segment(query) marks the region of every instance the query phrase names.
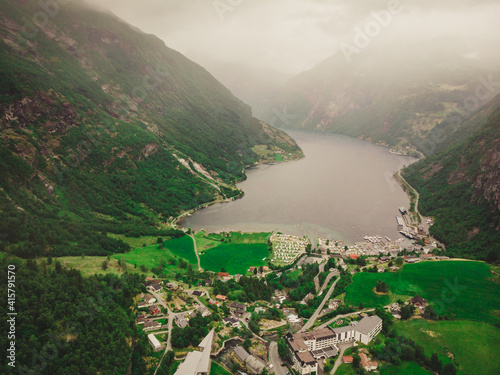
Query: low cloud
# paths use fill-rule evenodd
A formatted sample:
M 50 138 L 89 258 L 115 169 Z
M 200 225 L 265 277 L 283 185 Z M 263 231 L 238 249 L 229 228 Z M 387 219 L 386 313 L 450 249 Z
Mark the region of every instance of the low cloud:
M 395 0 L 217 0 L 90 0 L 114 13 L 122 19 L 148 33 L 152 33 L 163 39 L 168 46 L 203 64 L 203 59 L 243 64 L 254 67 L 278 70 L 292 74 L 308 69 L 337 51 L 342 42 L 349 41 L 355 31 L 375 12 L 386 10 Z M 500 42 L 500 24 L 497 19 L 500 12 L 500 2 L 493 0 L 400 0 L 402 10 L 377 37 L 377 43 L 407 44 L 440 38 L 457 38 L 470 45 L 470 50 L 463 52 L 469 54 L 471 60 L 478 59 Z

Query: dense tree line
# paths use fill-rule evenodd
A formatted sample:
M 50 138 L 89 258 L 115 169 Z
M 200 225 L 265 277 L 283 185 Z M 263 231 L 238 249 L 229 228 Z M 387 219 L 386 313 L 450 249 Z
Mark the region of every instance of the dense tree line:
M 314 278 L 318 274 L 319 270 L 319 264 L 313 264 L 309 265 L 304 263 L 302 266 L 302 273 L 297 277 L 292 277 L 290 272 L 283 272 L 280 278 L 279 277 L 279 282 L 283 287 L 290 288 L 290 290 L 288 294 L 291 301 L 301 301 L 307 294 L 311 293 L 315 293 Z
M 217 313 L 213 313 L 207 317 L 203 317 L 198 313 L 197 315 L 189 320 L 189 324 L 186 328 L 181 328 L 174 326 L 172 331 L 171 340 L 172 347 L 177 348 L 185 348 L 191 345 L 193 346 L 197 346 L 209 332 L 211 328 L 210 324 L 212 321 L 216 321 L 221 320 Z
M 133 375 L 147 373 L 143 357 L 149 355 L 151 351 L 146 338 L 142 330 L 138 331 L 130 308 L 134 296 L 141 291 L 141 277 L 136 274 L 126 274 L 119 277 L 113 275 L 84 277 L 76 270 L 67 270 L 57 262 L 55 269 L 50 270 L 43 264 L 39 264 L 32 260 L 22 261 L 17 258 L 3 257 L 0 261 L 0 278 L 7 280 L 8 265 L 15 265 L 16 317 L 16 368 L 22 373 L 32 375 L 51 374 L 118 374 L 127 373 L 131 367 Z M 7 283 L 2 283 L 0 289 L 0 313 L 7 317 Z M 1 373 L 10 373 L 12 369 L 5 364 L 6 358 L 2 356 Z M 0 324 L 2 332 L 8 332 L 7 322 L 4 318 Z M 6 334 L 0 338 L 3 348 L 7 347 L 8 339 Z
M 430 358 L 425 355 L 423 347 L 417 344 L 411 339 L 401 336 L 387 338 L 383 344 L 374 346 L 371 351 L 376 358 L 385 362 L 395 365 L 400 365 L 402 361 L 415 361 L 421 366 L 430 370 L 433 372 L 445 375 L 455 375 L 457 372 L 456 368 L 451 362 L 444 365 L 436 353 L 433 353 Z
M 249 277 L 241 276 L 238 282 L 233 279 L 226 282 L 219 280 L 214 280 L 214 288 L 213 292 L 216 296 L 217 294 L 226 295 L 230 295 L 231 299 L 243 302 L 254 302 L 260 300 L 271 301 L 272 289 L 261 279 L 254 277 Z

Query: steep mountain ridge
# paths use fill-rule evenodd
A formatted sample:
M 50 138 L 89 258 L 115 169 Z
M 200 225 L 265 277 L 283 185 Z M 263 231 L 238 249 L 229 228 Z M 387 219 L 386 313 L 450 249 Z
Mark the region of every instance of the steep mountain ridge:
M 426 158 L 408 167 L 403 172 L 403 177 L 420 192 L 420 206 L 425 214 L 437 217 L 430 231 L 439 239 L 446 243 L 452 253 L 493 261 L 500 259 L 499 233 L 500 229 L 500 95 L 497 95 L 490 104 L 475 114 L 475 121 L 481 124 L 480 130 L 459 145 L 451 147 L 444 151 Z
M 444 145 L 433 141 L 461 129 L 469 136 L 478 128 L 465 128 L 462 124 L 479 107 L 494 97 L 490 87 L 480 87 L 481 99 L 476 96 L 478 88 L 491 78 L 498 78 L 498 66 L 493 63 L 494 58 L 486 58 L 481 62 L 468 58 L 465 53 L 469 46 L 454 40 L 444 39 L 419 43 L 410 43 L 367 48 L 349 62 L 339 52 L 310 70 L 298 75 L 287 83 L 262 119 L 269 120 L 273 117 L 272 108 L 286 108 L 293 118 L 284 127 L 302 128 L 336 132 L 369 140 L 375 143 L 391 147 L 401 152 L 416 155 L 423 154 L 428 155 L 445 149 Z M 429 141 L 434 142 L 434 147 L 429 147 Z
M 141 32 L 110 14 L 93 9 L 81 2 L 71 2 L 50 12 L 41 7 L 37 1 L 14 1 L 0 0 L 0 105 L 3 118 L 0 123 L 0 199 L 2 244 L 6 250 L 24 256 L 44 254 L 99 254 L 126 250 L 125 244 L 105 236 L 108 231 L 133 235 L 146 234 L 177 235 L 163 224 L 168 218 L 215 199 L 233 198 L 241 194 L 233 183 L 244 178 L 244 168 L 257 162 L 276 161 L 275 152 L 280 152 L 287 159 L 301 157 L 300 149 L 289 136 L 252 117 L 250 107 L 236 98 L 204 69 L 166 46 L 158 38 Z M 259 155 L 254 150 L 265 148 L 267 152 Z

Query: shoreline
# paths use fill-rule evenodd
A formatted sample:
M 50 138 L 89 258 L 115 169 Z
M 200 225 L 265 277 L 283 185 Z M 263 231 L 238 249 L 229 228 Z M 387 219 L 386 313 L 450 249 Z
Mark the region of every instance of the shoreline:
M 232 202 L 238 199 L 242 199 L 245 195 L 244 191 L 237 189 L 242 193 L 237 196 L 220 200 L 221 199 L 216 199 L 212 201 L 202 204 L 196 207 L 183 212 L 174 218 L 171 222 L 167 221 L 167 224 L 171 225 L 172 229 L 181 230 L 185 232 L 187 228 L 179 228 L 178 226 L 180 221 L 200 210 L 216 204 L 219 204 Z M 245 172 L 249 169 L 257 166 L 264 165 L 270 165 L 270 166 L 297 161 L 306 157 L 302 152 L 301 156 L 295 159 L 281 161 L 265 162 L 258 162 L 244 168 Z M 235 185 L 244 181 L 247 179 L 246 172 L 244 177 L 240 179 L 234 181 L 234 185 Z

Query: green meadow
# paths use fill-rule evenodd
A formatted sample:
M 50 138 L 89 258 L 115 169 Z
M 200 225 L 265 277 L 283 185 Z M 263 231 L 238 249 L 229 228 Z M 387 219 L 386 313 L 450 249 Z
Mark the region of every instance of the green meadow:
M 194 235 L 196 240 L 198 252 L 200 256 L 201 268 L 215 272 L 219 272 L 224 268 L 229 274 L 245 274 L 250 266 L 258 266 L 265 265 L 264 259 L 269 255 L 267 247 L 267 239 L 271 233 L 254 233 L 230 232 L 225 234 L 217 233 L 208 233 L 201 231 Z
M 374 307 L 378 305 L 386 305 L 400 299 L 406 299 L 417 294 L 428 300 L 432 304 L 439 315 L 453 315 L 457 319 L 465 319 L 495 324 L 500 322 L 500 285 L 492 281 L 490 269 L 484 262 L 464 261 L 429 261 L 415 264 L 406 264 L 399 273 L 369 273 L 365 272 L 354 275 L 353 281 L 346 289 L 345 302 L 356 307 L 362 302 L 365 307 Z M 390 292 L 386 295 L 376 295 L 374 289 L 378 280 L 382 280 L 390 286 Z
M 380 375 L 397 375 L 401 374 L 408 375 L 432 375 L 432 372 L 424 369 L 414 362 L 404 362 L 398 366 L 382 366 L 380 369 Z
M 263 259 L 270 255 L 266 244 L 226 244 L 224 243 L 201 254 L 200 255 L 201 268 L 215 272 L 220 272 L 223 267 L 229 274 L 245 274 L 250 266 L 257 266 L 266 265 Z
M 131 264 L 135 264 L 139 266 L 143 265 L 149 269 L 156 267 L 162 262 L 167 263 L 173 258 L 176 257 L 184 258 L 189 264 L 197 265 L 197 259 L 195 253 L 192 239 L 188 236 L 181 237 L 166 241 L 163 243 L 164 249 L 160 249 L 158 244 L 137 248 L 126 253 L 113 255 L 113 258 L 119 259 Z M 165 268 L 171 272 L 175 272 L 179 269 L 177 265 L 166 264 Z
M 196 240 L 198 252 L 203 252 L 210 249 L 218 246 L 223 243 L 240 244 L 254 244 L 258 243 L 263 244 L 267 244 L 267 240 L 270 234 L 265 232 L 248 233 L 240 232 L 230 232 L 224 236 L 220 233 L 206 233 L 204 230 L 197 232 L 194 236 Z
M 428 321 L 420 319 L 395 323 L 398 334 L 411 338 L 418 344 L 423 346 L 425 353 L 429 356 L 435 351 L 446 364 L 451 358 L 454 363 L 463 374 L 478 375 L 500 374 L 500 363 L 495 360 L 500 343 L 500 329 L 487 324 L 476 322 L 459 320 L 455 321 Z

